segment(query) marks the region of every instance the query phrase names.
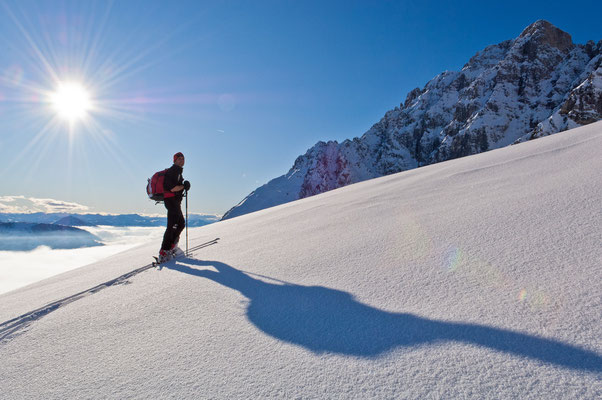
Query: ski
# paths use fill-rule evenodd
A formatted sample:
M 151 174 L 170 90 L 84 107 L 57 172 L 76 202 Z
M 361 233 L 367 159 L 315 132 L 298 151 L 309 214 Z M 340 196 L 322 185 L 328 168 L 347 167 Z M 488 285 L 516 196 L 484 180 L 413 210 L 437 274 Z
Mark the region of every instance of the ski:
M 183 252 L 179 254 L 174 254 L 167 260 L 161 263 L 157 256 L 153 256 L 154 260 L 152 263 L 153 268 L 158 266 L 161 270 L 161 265 L 178 258 L 185 256 L 187 257 L 191 255 L 196 251 L 201 249 L 212 245 L 217 244 L 220 239 L 219 237 L 214 239 L 194 246 Z

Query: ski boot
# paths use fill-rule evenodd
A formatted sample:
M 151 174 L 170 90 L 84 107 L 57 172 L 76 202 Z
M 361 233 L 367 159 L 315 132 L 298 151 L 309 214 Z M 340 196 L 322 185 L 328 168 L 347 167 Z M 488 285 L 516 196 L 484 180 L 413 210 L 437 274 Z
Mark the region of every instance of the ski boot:
M 172 244 L 170 251 L 173 257 L 180 256 L 184 255 L 185 253 L 182 249 L 178 247 L 179 239 L 179 237 L 175 239 L 174 244 Z
M 169 251 L 164 250 L 160 250 L 159 255 L 159 256 L 157 259 L 158 264 L 161 264 L 170 260 L 173 256 L 173 254 Z
M 173 245 L 170 251 L 172 257 L 177 257 L 182 256 L 186 253 L 184 251 L 177 246 L 175 245 Z

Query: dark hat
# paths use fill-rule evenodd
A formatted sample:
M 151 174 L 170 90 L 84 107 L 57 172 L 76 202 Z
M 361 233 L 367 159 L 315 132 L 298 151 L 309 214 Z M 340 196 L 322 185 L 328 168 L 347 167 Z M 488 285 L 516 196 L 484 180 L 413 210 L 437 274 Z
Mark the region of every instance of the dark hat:
M 184 157 L 183 153 L 181 152 L 177 152 L 179 153 L 174 154 L 173 158 L 174 164 L 179 157 Z

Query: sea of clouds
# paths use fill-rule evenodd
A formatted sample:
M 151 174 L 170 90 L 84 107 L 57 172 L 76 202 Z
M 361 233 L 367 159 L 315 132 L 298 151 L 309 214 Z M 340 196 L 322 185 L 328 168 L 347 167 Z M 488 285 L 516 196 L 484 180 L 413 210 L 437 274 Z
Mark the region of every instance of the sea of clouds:
M 99 237 L 105 246 L 65 250 L 61 249 L 52 249 L 48 247 L 42 246 L 28 252 L 18 251 L 0 251 L 0 294 L 5 293 L 64 272 L 89 264 L 139 245 L 155 240 L 159 249 L 162 236 L 165 231 L 165 227 L 124 227 L 98 226 L 96 227 L 80 227 Z

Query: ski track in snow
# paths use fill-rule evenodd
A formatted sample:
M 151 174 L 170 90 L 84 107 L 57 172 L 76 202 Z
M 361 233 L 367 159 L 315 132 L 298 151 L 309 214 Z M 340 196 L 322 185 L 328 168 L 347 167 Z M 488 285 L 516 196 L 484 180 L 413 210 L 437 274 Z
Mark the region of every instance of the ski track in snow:
M 0 344 L 13 338 L 27 330 L 30 325 L 41 318 L 58 309 L 87 296 L 94 294 L 108 287 L 130 283 L 129 279 L 138 274 L 152 268 L 156 267 L 155 263 L 151 263 L 127 273 L 109 281 L 102 283 L 94 287 L 65 298 L 53 302 L 42 307 L 0 324 Z M 192 255 L 196 251 L 208 246 L 218 243 L 219 238 L 218 238 L 196 246 L 188 250 L 188 255 Z M 160 268 L 165 267 L 174 262 L 175 260 L 158 266 Z

